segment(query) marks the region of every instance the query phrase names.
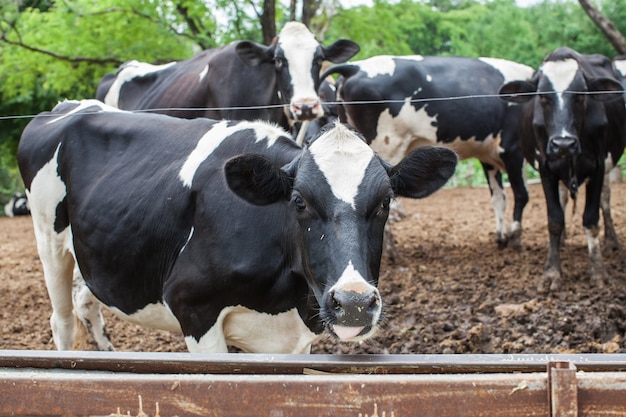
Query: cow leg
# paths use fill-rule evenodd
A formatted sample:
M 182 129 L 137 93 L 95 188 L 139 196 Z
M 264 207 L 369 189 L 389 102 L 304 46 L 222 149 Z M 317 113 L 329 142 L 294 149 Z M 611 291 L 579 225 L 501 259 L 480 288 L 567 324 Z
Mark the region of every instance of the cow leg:
M 504 218 L 507 201 L 506 202 L 507 197 L 502 182 L 502 173 L 489 164 L 481 162 L 490 190 L 493 209 L 495 217 L 496 229 L 496 242 L 501 249 L 507 246 L 507 236 Z
M 559 201 L 565 214 L 569 200 L 569 194 L 570 192 L 566 185 L 562 182 L 559 182 Z M 561 246 L 564 246 L 566 242 L 567 232 L 567 225 L 565 225 L 561 236 Z M 573 212 L 575 212 L 576 201 L 574 198 L 574 207 Z
M 514 157 L 507 155 L 502 155 L 503 161 L 507 169 L 509 180 L 514 197 L 513 218 L 509 228 L 508 237 L 508 246 L 515 250 L 522 251 L 522 221 L 523 211 L 529 200 L 529 195 L 526 182 L 525 173 L 525 162 L 521 154 L 514 153 Z
M 35 216 L 34 218 L 35 230 L 39 255 L 42 263 L 45 281 L 52 308 L 52 313 L 50 320 L 54 343 L 58 350 L 71 350 L 73 342 L 74 320 L 72 298 L 72 272 L 74 264 L 74 259 L 71 253 L 63 249 L 63 241 L 70 238 L 69 229 L 60 234 L 44 231 L 39 227 Z M 47 234 L 49 237 L 41 237 L 41 234 Z
M 103 317 L 101 312 L 100 303 L 86 285 L 78 267 L 74 267 L 73 295 L 74 306 L 77 317 L 84 327 L 92 341 L 94 341 L 97 349 L 101 351 L 113 351 L 115 350 L 106 331 Z
M 610 173 L 613 168 L 613 165 L 610 157 L 606 160 L 605 172 L 600 202 L 600 206 L 602 210 L 604 226 L 604 246 L 606 251 L 617 251 L 621 250 L 621 245 L 617 236 L 611 215 L 610 202 Z
M 590 264 L 590 277 L 591 283 L 599 287 L 604 286 L 607 276 L 603 263 L 599 240 L 599 219 L 600 203 L 605 175 L 604 168 L 600 173 L 595 175 L 590 178 L 586 188 L 586 200 L 585 209 L 583 215 L 583 224 L 587 240 Z
M 561 261 L 560 256 L 561 238 L 565 225 L 565 218 L 563 209 L 560 203 L 558 179 L 550 175 L 540 171 L 542 178 L 542 184 L 546 201 L 548 216 L 549 248 L 542 279 L 537 288 L 538 292 L 543 294 L 560 289 L 561 283 Z

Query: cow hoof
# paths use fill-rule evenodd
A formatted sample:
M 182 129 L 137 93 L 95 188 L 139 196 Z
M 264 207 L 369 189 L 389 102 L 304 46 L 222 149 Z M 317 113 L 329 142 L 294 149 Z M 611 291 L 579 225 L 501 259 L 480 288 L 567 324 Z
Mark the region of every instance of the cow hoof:
M 604 252 L 607 253 L 621 252 L 624 250 L 623 249 L 621 245 L 617 239 L 615 239 L 605 238 L 604 243 Z
M 598 289 L 604 288 L 607 283 L 608 285 L 608 276 L 606 273 L 602 272 L 592 272 L 590 278 L 590 284 L 594 287 Z
M 496 241 L 497 244 L 499 249 L 503 249 L 507 247 L 509 242 L 506 235 L 497 234 Z
M 521 230 L 518 230 L 511 232 L 508 237 L 508 246 L 512 249 L 516 251 L 521 252 L 523 249 L 521 235 Z
M 541 294 L 547 294 L 550 292 L 554 292 L 559 290 L 561 286 L 561 275 L 559 271 L 554 269 L 549 269 L 544 272 L 542 279 L 537 288 L 537 292 Z

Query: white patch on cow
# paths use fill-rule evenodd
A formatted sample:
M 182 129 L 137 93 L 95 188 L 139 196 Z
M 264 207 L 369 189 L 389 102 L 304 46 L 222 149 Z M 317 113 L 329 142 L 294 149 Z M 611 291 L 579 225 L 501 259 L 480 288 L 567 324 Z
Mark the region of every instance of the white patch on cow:
M 80 100 L 82 101 L 68 100 L 64 101 L 64 103 L 72 103 L 79 104 L 75 108 L 68 112 L 62 115 L 47 122 L 47 124 L 51 124 L 70 116 L 91 107 L 95 107 L 99 110 L 95 110 L 94 113 L 102 111 L 107 111 L 122 112 L 118 109 L 107 105 L 98 100 L 92 99 Z
M 47 229 L 53 230 L 54 223 L 56 218 L 56 209 L 59 203 L 65 198 L 67 191 L 66 186 L 58 174 L 58 165 L 57 160 L 61 144 L 59 144 L 56 149 L 53 158 L 44 165 L 37 173 L 31 182 L 30 189 L 26 191 L 31 207 L 31 213 L 36 219 L 36 225 L 39 224 L 43 226 Z
M 31 206 L 31 212 L 37 244 L 38 252 L 42 263 L 46 285 L 52 305 L 53 312 L 50 319 L 55 344 L 59 350 L 68 350 L 72 348 L 74 317 L 73 319 L 72 285 L 74 262 L 71 228 L 67 228 L 58 234 L 54 228 L 57 206 L 66 196 L 67 190 L 65 184 L 58 174 L 58 155 L 61 144 L 59 144 L 52 159 L 43 166 L 34 177 L 26 194 Z
M 492 203 L 494 211 L 496 227 L 496 232 L 499 238 L 506 238 L 506 228 L 504 219 L 507 202 L 507 197 L 504 189 L 499 184 L 496 178 L 497 171 L 491 168 L 488 172 L 488 180 L 490 189 L 492 192 Z
M 108 105 L 115 107 L 119 107 L 119 95 L 124 83 L 131 81 L 135 78 L 144 76 L 151 73 L 161 71 L 176 63 L 176 61 L 161 65 L 154 65 L 133 60 L 124 64 L 123 68 L 118 72 L 114 81 L 111 85 L 105 97 L 104 102 Z
M 163 303 L 152 303 L 147 305 L 143 308 L 131 314 L 127 314 L 115 307 L 109 306 L 104 306 L 118 316 L 128 321 L 142 326 L 179 333 L 183 332 L 182 331 L 179 323 L 169 307 Z
M 394 59 L 421 61 L 425 58 L 421 55 L 407 56 L 399 56 L 381 55 L 362 60 L 353 62 L 354 65 L 357 65 L 362 72 L 366 73 L 369 78 L 373 78 L 380 75 L 387 75 L 391 76 L 395 72 L 396 64 Z
M 414 106 L 410 102 L 412 97 L 407 97 L 398 115 L 394 118 L 387 108 L 380 114 L 377 125 L 377 133 L 375 138 L 371 144 L 372 148 L 386 161 L 394 165 L 400 162 L 402 159 L 414 146 L 433 145 L 436 141 L 436 135 L 437 131 L 436 124 L 437 119 L 436 115 L 432 117 L 427 114 L 426 109 L 428 104 L 416 111 Z
M 372 149 L 363 141 L 351 131 L 341 124 L 337 123 L 335 128 L 327 132 L 314 141 L 309 149 L 316 163 L 328 182 L 335 197 L 349 204 L 355 209 L 355 199 L 359 186 L 363 180 L 367 168 L 374 155 Z
M 431 75 L 429 74 L 427 74 L 426 77 L 426 81 L 428 82 L 432 82 L 433 79 Z
M 302 24 L 298 22 L 288 22 L 283 28 L 279 34 L 278 43 L 282 49 L 288 64 L 293 90 L 292 102 L 296 102 L 305 99 L 317 99 L 318 96 L 315 90 L 314 81 L 311 74 L 314 55 L 319 45 L 313 34 Z
M 229 121 L 223 121 L 216 124 L 208 131 L 204 135 L 198 142 L 195 149 L 188 156 L 179 173 L 179 178 L 187 188 L 191 188 L 194 176 L 201 163 L 206 160 L 219 145 L 231 135 L 241 130 L 248 129 L 253 129 L 256 133 L 256 142 L 266 139 L 268 142 L 267 147 L 273 146 L 278 137 L 286 134 L 283 130 L 269 123 L 259 122 L 250 122 L 244 121 L 232 126 L 228 126 Z
M 239 305 L 225 308 L 220 313 L 216 322 L 210 330 L 197 341 L 189 335 L 185 339 L 189 351 L 193 353 L 226 353 L 228 345 L 237 347 L 247 352 L 258 353 L 274 353 L 297 354 L 310 353 L 310 347 L 313 342 L 320 338 L 308 329 L 301 319 L 296 309 L 274 315 L 258 312 Z
M 579 66 L 577 61 L 573 59 L 564 59 L 566 60 L 554 61 L 548 61 L 541 65 L 541 70 L 545 77 L 549 80 L 557 94 L 559 106 L 562 108 L 564 105 L 564 97 L 563 92 L 570 86 L 579 70 Z
M 199 76 L 199 82 L 201 82 L 205 77 L 208 73 L 209 67 L 208 63 L 200 73 Z
M 500 72 L 504 78 L 503 83 L 506 83 L 517 80 L 528 80 L 533 75 L 534 69 L 526 65 L 504 59 L 483 57 L 478 60 L 480 60 L 491 66 Z
M 426 111 L 428 104 L 416 111 L 410 102 L 411 98 L 407 97 L 398 115 L 393 117 L 388 108 L 380 114 L 377 125 L 377 133 L 375 139 L 371 142 L 371 146 L 383 159 L 392 164 L 397 164 L 411 150 L 417 147 L 435 144 L 437 139 L 437 115 L 429 116 Z M 489 135 L 483 140 L 478 140 L 474 137 L 464 140 L 458 137 L 453 141 L 444 144 L 458 153 L 460 159 L 475 158 L 490 164 L 499 169 L 505 171 L 504 165 L 499 155 L 503 151 L 500 145 L 500 136 Z
M 621 59 L 619 60 L 614 60 L 613 64 L 614 64 L 615 69 L 619 72 L 622 77 L 626 77 L 626 59 Z
M 179 253 L 180 254 L 184 251 L 191 240 L 193 236 L 195 228 L 193 227 L 191 227 L 190 232 L 187 239 L 185 243 L 181 249 Z

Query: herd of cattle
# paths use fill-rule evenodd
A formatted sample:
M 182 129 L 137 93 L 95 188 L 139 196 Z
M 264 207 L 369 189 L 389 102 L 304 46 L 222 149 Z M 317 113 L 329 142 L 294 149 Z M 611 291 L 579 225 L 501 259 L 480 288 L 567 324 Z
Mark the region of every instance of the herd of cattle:
M 492 58 L 380 56 L 358 61 L 348 61 L 359 52 L 358 44 L 344 39 L 323 47 L 303 24 L 289 22 L 269 47 L 246 41 L 202 52 L 189 60 L 156 66 L 132 60 L 102 79 L 95 100 L 67 101 L 36 117 L 24 130 L 18 149 L 18 162 L 27 191 L 38 248 L 53 309 L 51 324 L 56 348 L 71 349 L 75 314 L 81 319 L 99 350 L 112 350 L 99 307 L 101 303 L 131 322 L 183 333 L 190 352 L 227 352 L 230 345 L 248 352 L 302 353 L 325 331 L 343 341 L 362 341 L 375 333 L 383 318 L 383 302 L 377 289 L 385 226 L 393 197 L 423 198 L 440 189 L 453 174 L 459 157 L 480 159 L 491 191 L 498 244 L 521 248 L 522 214 L 528 199 L 523 170 L 526 160 L 540 172 L 548 210 L 549 251 L 539 291 L 556 291 L 561 285 L 560 245 L 564 229 L 564 205 L 586 183 L 586 198 L 583 221 L 589 248 L 592 282 L 603 286 L 607 278 L 599 246 L 599 215 L 602 208 L 607 245 L 619 246 L 610 215 L 608 173 L 622 155 L 626 141 L 626 113 L 622 83 L 626 77 L 626 60 L 584 55 L 563 46 L 547 56 L 537 70 L 514 62 Z M 508 173 L 515 200 L 512 223 L 506 227 L 502 172 Z M 323 61 L 336 63 L 322 73 Z

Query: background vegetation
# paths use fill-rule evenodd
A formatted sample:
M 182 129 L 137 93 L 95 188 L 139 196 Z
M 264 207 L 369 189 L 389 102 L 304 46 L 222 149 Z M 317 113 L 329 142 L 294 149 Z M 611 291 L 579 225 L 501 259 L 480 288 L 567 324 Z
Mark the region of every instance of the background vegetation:
M 583 53 L 601 53 L 611 57 L 617 54 L 614 47 L 574 0 L 541 0 L 528 7 L 519 7 L 514 0 L 401 0 L 393 2 L 374 0 L 371 4 L 350 7 L 350 0 L 293 0 L 282 2 L 271 0 L 51 0 L 6 0 L 0 3 L 0 203 L 22 188 L 15 161 L 15 152 L 21 131 L 33 115 L 53 107 L 58 100 L 92 98 L 101 77 L 125 61 L 132 59 L 156 63 L 187 58 L 200 50 L 220 46 L 237 39 L 250 39 L 265 43 L 286 21 L 296 19 L 306 22 L 326 44 L 340 38 L 350 38 L 359 43 L 362 49 L 356 59 L 383 54 L 399 54 L 486 56 L 506 58 L 536 67 L 544 56 L 559 46 L 567 45 Z M 592 0 L 595 7 L 614 24 L 620 33 L 626 33 L 626 0 Z M 480 168 L 470 167 L 479 176 L 483 176 Z

